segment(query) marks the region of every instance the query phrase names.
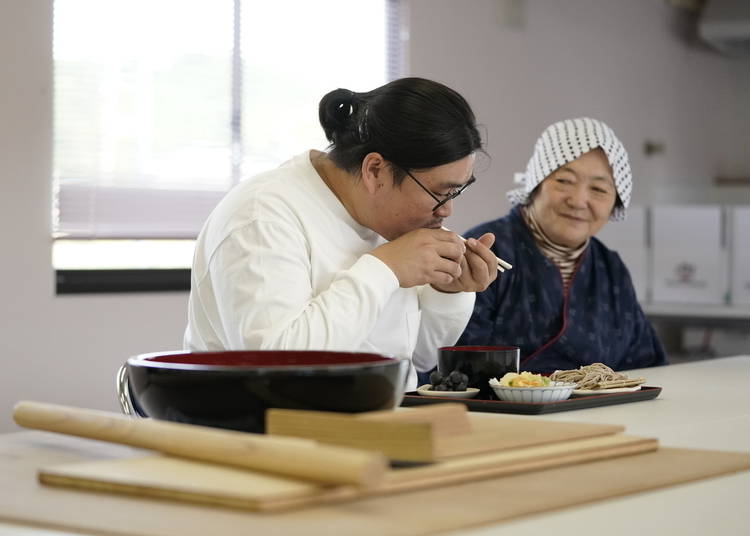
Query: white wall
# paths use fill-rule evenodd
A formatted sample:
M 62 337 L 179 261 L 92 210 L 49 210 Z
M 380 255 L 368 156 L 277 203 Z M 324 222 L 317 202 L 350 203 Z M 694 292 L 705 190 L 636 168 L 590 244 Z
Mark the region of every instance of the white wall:
M 524 170 L 536 139 L 546 125 L 564 118 L 587 115 L 604 120 L 612 127 L 629 150 L 635 178 L 634 204 L 723 201 L 750 203 L 750 188 L 714 188 L 711 179 L 718 174 L 750 176 L 750 57 L 732 60 L 679 36 L 686 13 L 662 0 L 411 0 L 410 56 L 411 74 L 440 80 L 463 93 L 475 109 L 479 121 L 487 127 L 490 169 L 477 175 L 480 181 L 456 203 L 451 227 L 458 231 L 505 213 L 509 207 L 504 193 L 512 187 L 512 173 Z M 665 143 L 665 153 L 647 158 L 641 148 L 647 138 Z
M 52 132 L 51 5 L 50 0 L 0 0 L 0 242 L 3 246 L 0 278 L 0 432 L 17 429 L 11 419 L 12 406 L 17 400 L 30 399 L 109 410 L 117 410 L 114 386 L 115 371 L 128 356 L 138 353 L 180 348 L 185 319 L 186 293 L 79 296 L 55 296 L 50 247 L 50 191 Z
M 411 0 L 410 73 L 442 80 L 465 94 L 488 132 L 489 168 L 479 174 L 480 182 L 457 202 L 452 225 L 457 231 L 507 212 L 504 192 L 511 187 L 512 172 L 523 170 L 537 135 L 548 123 L 566 117 L 587 114 L 608 121 L 631 151 L 636 180 L 635 199 L 638 203 L 725 200 L 750 203 L 746 189 L 718 190 L 710 185 L 716 173 L 750 175 L 750 60 L 732 60 L 684 43 L 673 34 L 675 10 L 661 0 Z M 0 0 L 0 239 L 5 248 L 0 269 L 0 432 L 16 429 L 9 416 L 16 400 L 32 399 L 111 410 L 117 409 L 114 393 L 114 372 L 127 356 L 137 353 L 179 348 L 185 316 L 186 293 L 79 296 L 55 296 L 50 258 L 50 186 L 52 137 L 51 0 Z M 666 153 L 647 159 L 640 149 L 646 138 L 665 142 Z M 519 6 L 523 25 L 507 24 L 507 6 Z

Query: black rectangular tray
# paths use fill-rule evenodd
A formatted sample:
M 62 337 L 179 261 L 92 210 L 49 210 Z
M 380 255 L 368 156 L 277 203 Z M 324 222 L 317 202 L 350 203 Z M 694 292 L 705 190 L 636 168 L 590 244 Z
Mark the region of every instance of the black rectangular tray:
M 620 404 L 654 399 L 661 393 L 662 387 L 642 386 L 640 390 L 629 392 L 614 393 L 597 395 L 572 395 L 569 399 L 555 402 L 537 403 L 526 403 L 502 401 L 498 399 L 491 400 L 475 398 L 471 399 L 420 395 L 414 391 L 405 393 L 401 406 L 415 406 L 447 402 L 459 402 L 465 404 L 470 411 L 504 413 L 529 415 L 542 414 Z

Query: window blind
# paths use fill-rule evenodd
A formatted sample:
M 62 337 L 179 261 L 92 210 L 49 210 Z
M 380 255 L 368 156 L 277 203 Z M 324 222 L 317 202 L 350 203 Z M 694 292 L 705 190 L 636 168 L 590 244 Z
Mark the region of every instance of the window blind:
M 54 238 L 194 238 L 213 207 L 234 184 L 260 171 L 270 169 L 306 149 L 326 147 L 317 118 L 317 103 L 324 93 L 340 86 L 363 92 L 403 75 L 402 0 L 276 0 L 269 2 L 229 0 L 56 0 L 54 15 Z

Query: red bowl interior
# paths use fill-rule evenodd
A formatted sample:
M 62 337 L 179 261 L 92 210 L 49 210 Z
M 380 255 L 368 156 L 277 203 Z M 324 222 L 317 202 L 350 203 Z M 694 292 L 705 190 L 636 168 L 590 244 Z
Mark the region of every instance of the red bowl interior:
M 147 354 L 137 357 L 145 361 L 181 364 L 254 367 L 292 367 L 322 365 L 340 365 L 370 363 L 390 361 L 393 359 L 376 354 L 320 351 L 225 351 L 221 352 Z

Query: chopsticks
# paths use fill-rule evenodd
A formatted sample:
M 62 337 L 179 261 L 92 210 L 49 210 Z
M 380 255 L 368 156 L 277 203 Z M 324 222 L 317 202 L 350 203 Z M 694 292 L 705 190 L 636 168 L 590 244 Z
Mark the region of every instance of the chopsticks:
M 502 272 L 512 269 L 512 265 L 509 263 L 498 257 L 495 257 L 497 261 L 497 266 L 499 271 Z M 460 235 L 456 235 L 463 241 L 465 242 L 468 240 Z M 442 227 L 443 230 L 450 231 L 448 228 Z

